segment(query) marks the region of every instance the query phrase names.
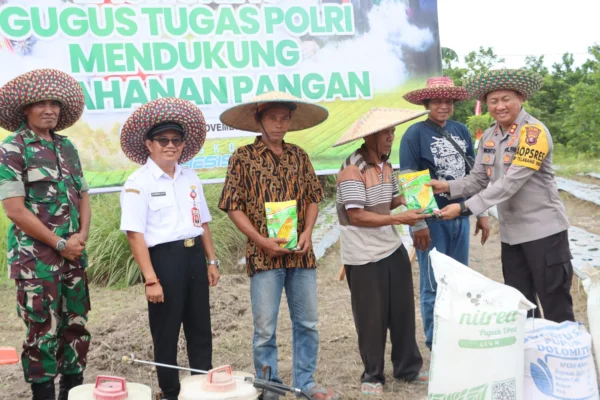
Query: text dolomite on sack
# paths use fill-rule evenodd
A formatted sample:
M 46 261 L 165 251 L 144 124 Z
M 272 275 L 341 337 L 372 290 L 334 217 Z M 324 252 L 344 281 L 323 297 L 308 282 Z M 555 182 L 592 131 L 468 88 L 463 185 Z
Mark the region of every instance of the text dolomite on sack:
M 524 381 L 524 390 L 525 398 L 535 400 L 566 399 L 599 399 L 598 384 L 592 351 L 592 338 L 581 323 L 566 321 L 560 324 L 551 321 L 540 319 L 528 319 L 525 338 Z

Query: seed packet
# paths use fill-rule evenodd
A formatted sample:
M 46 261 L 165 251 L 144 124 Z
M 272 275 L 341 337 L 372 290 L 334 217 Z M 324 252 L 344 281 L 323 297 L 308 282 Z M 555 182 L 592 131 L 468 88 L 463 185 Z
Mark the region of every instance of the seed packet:
M 431 187 L 424 185 L 431 181 L 429 170 L 424 170 L 422 171 L 404 174 L 399 175 L 398 180 L 405 198 L 408 210 L 419 209 L 424 209 L 424 214 L 432 214 L 438 207 Z
M 280 244 L 281 247 L 292 250 L 296 248 L 298 243 L 297 224 L 297 207 L 295 199 L 290 201 L 282 202 L 269 202 L 265 203 L 265 207 L 267 223 L 268 233 L 269 238 L 282 238 L 288 240 L 288 242 L 284 244 Z

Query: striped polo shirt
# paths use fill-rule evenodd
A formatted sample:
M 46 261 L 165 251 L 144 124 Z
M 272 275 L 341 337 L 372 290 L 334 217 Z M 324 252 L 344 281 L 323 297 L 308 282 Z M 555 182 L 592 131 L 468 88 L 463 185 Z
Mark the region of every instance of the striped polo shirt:
M 342 263 L 346 265 L 362 265 L 378 261 L 387 257 L 397 250 L 402 244 L 400 236 L 395 226 L 391 225 L 380 227 L 360 227 L 351 225 L 347 212 L 348 208 L 359 207 L 371 212 L 383 215 L 389 215 L 393 197 L 399 196 L 399 187 L 390 162 L 383 163 L 383 168 L 365 161 L 359 149 L 346 159 L 338 175 L 337 184 L 337 212 L 341 228 L 341 253 Z

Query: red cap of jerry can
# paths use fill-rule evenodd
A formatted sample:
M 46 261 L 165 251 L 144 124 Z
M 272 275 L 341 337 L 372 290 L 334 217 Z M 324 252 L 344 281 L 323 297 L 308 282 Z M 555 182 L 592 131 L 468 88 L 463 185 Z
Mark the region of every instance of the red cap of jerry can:
M 128 395 L 125 378 L 109 376 L 98 376 L 96 382 L 93 395 L 95 400 L 122 400 L 127 399 Z
M 207 378 L 204 384 L 204 388 L 206 391 L 217 392 L 226 392 L 235 390 L 237 385 L 233 377 L 231 366 L 227 365 L 210 370 L 208 374 Z

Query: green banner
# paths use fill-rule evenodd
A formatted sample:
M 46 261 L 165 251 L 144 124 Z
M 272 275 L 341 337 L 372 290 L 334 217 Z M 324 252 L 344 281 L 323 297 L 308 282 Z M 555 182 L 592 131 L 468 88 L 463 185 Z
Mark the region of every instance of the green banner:
M 120 186 L 137 166 L 126 159 L 120 148 L 120 126 L 134 110 L 151 100 L 162 97 L 177 97 L 195 102 L 207 120 L 207 140 L 199 154 L 185 165 L 198 171 L 202 179 L 224 178 L 229 158 L 236 148 L 251 142 L 254 134 L 235 130 L 222 124 L 218 116 L 227 108 L 267 91 L 280 90 L 324 106 L 330 110 L 329 120 L 313 129 L 287 134 L 286 141 L 300 145 L 308 152 L 316 170 L 322 173 L 338 169 L 344 159 L 360 143 L 355 143 L 333 149 L 332 145 L 353 121 L 373 106 L 414 108 L 401 98 L 404 93 L 424 84 L 426 77 L 441 74 L 441 64 L 436 1 L 308 0 L 69 0 L 2 0 L 0 6 L 0 84 L 34 68 L 55 68 L 74 75 L 85 92 L 86 110 L 80 121 L 62 133 L 70 137 L 78 148 L 88 182 L 92 188 Z M 398 151 L 395 147 L 391 162 L 398 163 Z M 397 145 L 405 125 L 397 130 Z M 10 132 L 0 131 L 3 137 Z

